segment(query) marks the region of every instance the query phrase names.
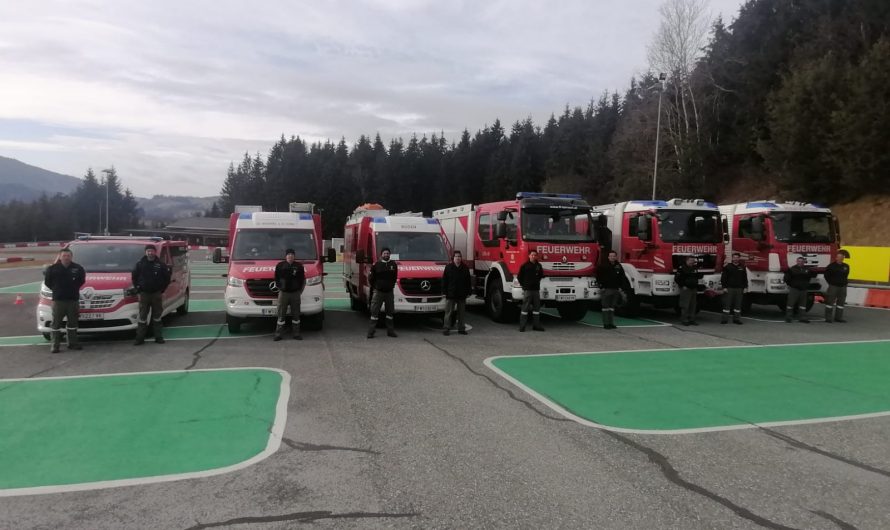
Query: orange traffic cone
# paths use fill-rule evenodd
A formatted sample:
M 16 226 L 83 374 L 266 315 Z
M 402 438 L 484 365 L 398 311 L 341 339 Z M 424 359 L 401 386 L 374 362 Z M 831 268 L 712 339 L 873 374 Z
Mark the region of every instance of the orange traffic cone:
M 24 301 L 22 296 L 21 294 L 17 294 L 14 305 L 24 305 Z

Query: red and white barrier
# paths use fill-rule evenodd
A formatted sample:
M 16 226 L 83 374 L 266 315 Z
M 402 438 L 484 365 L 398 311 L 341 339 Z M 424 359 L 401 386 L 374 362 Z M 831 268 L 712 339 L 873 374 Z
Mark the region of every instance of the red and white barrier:
M 890 309 L 890 289 L 850 286 L 847 290 L 847 297 L 846 302 L 848 305 L 880 308 L 886 308 Z
M 64 246 L 67 242 L 26 242 L 24 243 L 8 243 L 2 244 L 2 248 L 23 248 L 46 247 L 57 247 Z
M 188 250 L 206 250 L 213 251 L 213 250 L 218 247 L 213 246 L 197 245 L 190 245 Z
M 11 263 L 18 262 L 33 261 L 36 259 L 32 257 L 8 257 L 4 258 L 0 258 L 0 263 Z

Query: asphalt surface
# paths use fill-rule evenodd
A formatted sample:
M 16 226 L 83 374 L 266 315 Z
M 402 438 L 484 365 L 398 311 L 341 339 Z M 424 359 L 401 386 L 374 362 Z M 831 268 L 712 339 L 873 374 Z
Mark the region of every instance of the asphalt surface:
M 305 340 L 273 342 L 268 335 L 224 340 L 183 340 L 134 348 L 129 341 L 88 340 L 84 351 L 51 356 L 48 346 L 0 347 L 0 379 L 228 367 L 270 367 L 287 371 L 293 377 L 282 448 L 267 459 L 242 470 L 206 478 L 89 491 L 0 498 L 0 528 L 291 528 L 307 522 L 322 528 L 813 528 L 890 528 L 890 417 L 766 429 L 754 429 L 687 435 L 629 435 L 589 428 L 561 417 L 482 365 L 485 359 L 495 355 L 890 339 L 890 311 L 849 309 L 848 324 L 781 324 L 776 308 L 758 308 L 744 326 L 720 325 L 718 315 L 702 313 L 699 327 L 639 327 L 609 331 L 547 318 L 547 332 L 519 334 L 512 325 L 494 324 L 478 311 L 470 312 L 471 335 L 445 337 L 431 328 L 436 323 L 420 319 L 398 319 L 399 338 L 365 339 L 367 319 L 361 313 L 328 311 L 323 332 L 304 332 Z M 15 294 L 0 294 L 0 336 L 34 335 L 36 294 L 26 295 L 24 305 L 14 305 Z M 40 269 L 0 270 L 0 288 L 39 280 Z M 223 323 L 223 313 L 194 313 L 170 319 L 169 326 Z M 678 320 L 671 312 L 650 312 L 644 316 L 671 324 Z M 211 288 L 196 289 L 195 299 L 220 296 Z

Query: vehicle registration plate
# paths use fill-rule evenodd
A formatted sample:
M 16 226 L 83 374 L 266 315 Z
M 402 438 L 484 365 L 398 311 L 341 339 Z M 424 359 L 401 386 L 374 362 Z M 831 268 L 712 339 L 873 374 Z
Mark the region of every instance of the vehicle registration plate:
M 414 311 L 417 312 L 431 312 L 436 310 L 438 308 L 434 305 L 415 305 L 414 307 Z
M 261 315 L 268 316 L 277 315 L 277 307 L 263 307 L 261 311 Z
M 81 313 L 77 316 L 79 320 L 104 320 L 104 313 Z
M 566 302 L 575 301 L 576 298 L 574 294 L 559 294 L 555 296 L 556 301 L 561 301 Z

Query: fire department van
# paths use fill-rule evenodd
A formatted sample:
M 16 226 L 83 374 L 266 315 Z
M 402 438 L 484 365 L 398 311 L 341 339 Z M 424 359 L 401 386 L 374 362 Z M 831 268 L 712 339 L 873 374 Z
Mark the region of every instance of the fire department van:
M 349 294 L 352 309 L 359 310 L 369 307 L 372 294 L 369 279 L 370 269 L 384 247 L 391 250 L 391 258 L 398 263 L 398 277 L 394 293 L 395 311 L 399 313 L 444 313 L 445 305 L 442 276 L 450 254 L 439 223 L 436 219 L 422 217 L 421 213 L 409 213 L 391 214 L 378 204 L 367 204 L 358 207 L 346 222 L 344 236 L 344 283 Z
M 297 259 L 305 266 L 306 285 L 301 298 L 301 324 L 304 329 L 317 330 L 322 328 L 324 317 L 324 307 L 323 262 L 336 260 L 336 255 L 331 251 L 326 258 L 322 257 L 321 219 L 311 203 L 290 203 L 289 212 L 261 212 L 259 207 L 252 206 L 246 207 L 238 206 L 230 218 L 229 257 L 227 284 L 224 295 L 226 321 L 230 333 L 237 333 L 244 322 L 250 319 L 265 318 L 277 318 L 277 306 L 278 288 L 275 282 L 274 273 L 277 263 L 284 259 L 286 248 L 295 249 Z
M 839 222 L 830 209 L 801 202 L 782 202 L 771 200 L 759 200 L 750 202 L 720 206 L 727 234 L 726 253 L 739 252 L 748 269 L 749 289 L 743 301 L 743 310 L 748 311 L 753 303 L 774 305 L 784 310 L 787 288 L 784 282 L 784 272 L 795 264 L 797 257 L 803 257 L 808 265 L 817 275 L 810 284 L 810 293 L 807 299 L 807 311 L 813 306 L 815 293 L 827 291 L 827 284 L 824 279 L 824 270 L 830 264 L 840 245 Z
M 137 328 L 138 308 L 138 297 L 132 282 L 132 271 L 137 263 L 144 255 L 146 245 L 156 246 L 158 258 L 172 268 L 171 283 L 163 294 L 163 316 L 175 311 L 183 316 L 188 312 L 190 292 L 190 277 L 187 242 L 164 240 L 160 238 L 103 236 L 82 236 L 67 245 L 72 251 L 74 261 L 83 266 L 86 272 L 86 282 L 80 292 L 78 331 L 87 333 L 132 330 Z M 37 329 L 49 340 L 52 324 L 52 293 L 45 285 L 41 285 L 37 313 Z
M 654 200 L 636 200 L 594 207 L 605 217 L 612 236 L 610 249 L 616 251 L 633 290 L 624 309 L 625 313 L 634 314 L 642 302 L 660 308 L 677 307 L 679 288 L 674 280 L 675 271 L 690 256 L 695 257 L 702 277 L 699 282 L 699 292 L 719 289 L 724 253 L 720 213 L 716 205 L 703 200 L 672 199 L 668 201 Z
M 543 305 L 556 308 L 563 319 L 578 320 L 585 316 L 590 301 L 599 300 L 600 294 L 594 275 L 601 250 L 596 238 L 602 233 L 599 218 L 595 219 L 591 208 L 579 195 L 519 192 L 514 200 L 475 205 L 469 204 L 435 211 L 433 215 L 440 221 L 448 239 L 455 250 L 461 250 L 473 275 L 473 288 L 476 298 L 484 300 L 489 316 L 497 322 L 509 322 L 517 318 L 523 293 L 517 277 L 520 268 L 527 260 L 529 251 L 536 250 L 545 275 L 541 283 L 541 297 Z

